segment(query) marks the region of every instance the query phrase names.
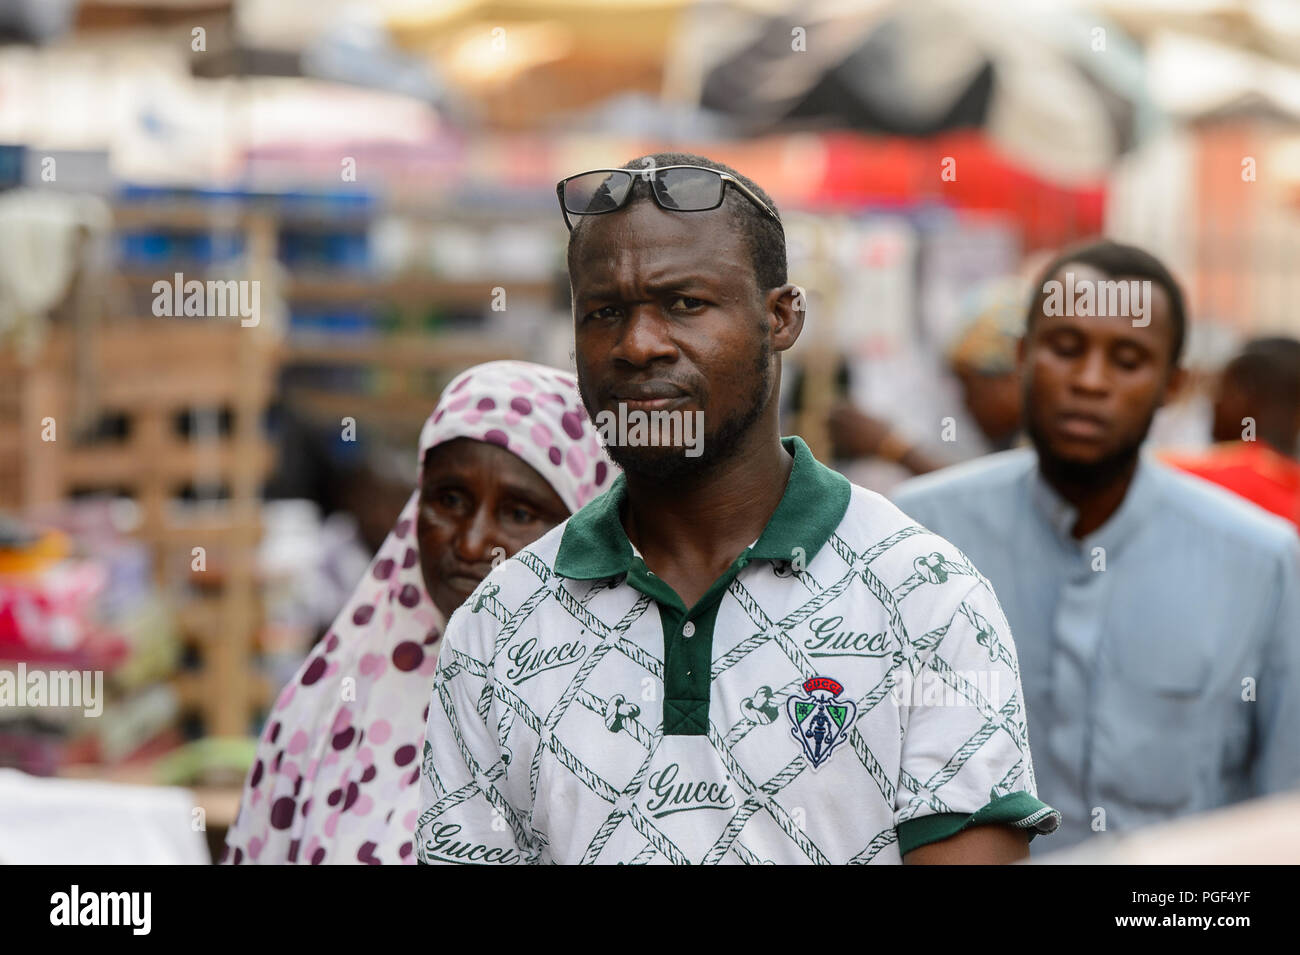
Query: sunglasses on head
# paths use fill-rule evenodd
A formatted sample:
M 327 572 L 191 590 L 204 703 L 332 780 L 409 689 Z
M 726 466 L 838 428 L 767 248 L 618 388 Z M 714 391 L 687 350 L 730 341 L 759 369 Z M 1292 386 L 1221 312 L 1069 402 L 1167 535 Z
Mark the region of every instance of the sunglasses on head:
M 631 197 L 636 177 L 650 181 L 652 197 L 660 207 L 669 211 L 707 211 L 721 206 L 726 186 L 730 184 L 780 226 L 780 220 L 775 211 L 734 176 L 722 171 L 695 165 L 671 165 L 643 169 L 598 169 L 567 177 L 558 183 L 556 189 L 568 229 L 574 228 L 570 215 L 596 215 L 615 211 L 625 206 Z

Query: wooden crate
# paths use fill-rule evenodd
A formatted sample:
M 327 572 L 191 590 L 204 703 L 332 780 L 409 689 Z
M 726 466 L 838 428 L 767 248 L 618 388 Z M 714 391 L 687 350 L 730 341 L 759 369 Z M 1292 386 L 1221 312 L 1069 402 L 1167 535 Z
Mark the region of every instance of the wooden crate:
M 152 546 L 160 585 L 171 590 L 189 574 L 195 547 L 204 547 L 206 570 L 191 575 L 203 595 L 182 605 L 181 626 L 199 654 L 200 668 L 176 676 L 175 685 L 184 710 L 199 715 L 208 735 L 245 735 L 251 719 L 270 694 L 253 667 L 254 638 L 261 621 L 254 558 L 259 539 L 261 485 L 273 464 L 273 450 L 263 434 L 263 419 L 274 385 L 275 351 L 261 327 L 243 327 L 235 320 L 151 318 L 110 323 L 95 330 L 93 342 L 78 341 L 69 328 L 56 328 L 33 358 L 0 353 L 0 459 L 0 506 L 22 512 L 52 505 L 76 492 L 102 490 L 128 494 L 140 508 L 139 536 Z M 92 374 L 94 404 L 101 413 L 120 415 L 127 425 L 124 441 L 79 442 L 73 417 L 77 380 Z M 226 434 L 201 440 L 185 437 L 176 426 L 178 418 L 197 409 L 227 409 L 231 426 Z M 188 514 L 175 498 L 184 487 L 216 483 L 227 489 L 223 498 Z M 46 440 L 48 420 L 55 422 L 54 440 Z

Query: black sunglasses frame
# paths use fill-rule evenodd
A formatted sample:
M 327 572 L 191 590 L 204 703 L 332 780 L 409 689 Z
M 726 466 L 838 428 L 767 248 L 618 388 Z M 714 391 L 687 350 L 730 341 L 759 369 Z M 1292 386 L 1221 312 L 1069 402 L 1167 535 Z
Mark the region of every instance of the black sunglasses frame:
M 575 225 L 570 219 L 570 215 L 598 215 L 616 211 L 626 206 L 634 193 L 630 187 L 623 199 L 613 208 L 588 213 L 570 212 L 564 201 L 564 186 L 572 180 L 595 173 L 624 173 L 634 178 L 640 176 L 651 182 L 651 194 L 657 205 L 667 211 L 680 212 L 708 211 L 720 207 L 725 200 L 725 192 L 727 185 L 733 186 L 752 203 L 783 228 L 780 218 L 770 207 L 733 175 L 710 167 L 687 164 L 677 164 L 668 166 L 648 167 L 643 170 L 624 168 L 605 168 L 589 170 L 564 178 L 557 183 L 556 192 L 567 227 L 572 231 Z M 665 206 L 659 195 L 656 174 L 673 169 L 692 169 L 701 170 L 714 174 L 721 180 L 723 187 L 719 192 L 718 202 L 706 208 L 686 210 Z

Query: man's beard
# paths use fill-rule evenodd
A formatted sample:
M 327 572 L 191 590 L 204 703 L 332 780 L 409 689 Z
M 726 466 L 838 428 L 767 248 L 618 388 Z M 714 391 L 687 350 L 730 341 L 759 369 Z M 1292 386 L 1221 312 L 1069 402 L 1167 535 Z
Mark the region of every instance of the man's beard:
M 1134 439 L 1130 440 L 1105 457 L 1089 462 L 1074 461 L 1057 456 L 1051 451 L 1048 440 L 1033 414 L 1025 416 L 1026 432 L 1037 452 L 1042 472 L 1050 484 L 1078 488 L 1099 489 L 1109 486 L 1131 469 L 1139 456 L 1141 447 L 1150 429 L 1155 413 L 1153 409 Z
M 630 447 L 611 443 L 605 449 L 611 459 L 630 475 L 673 485 L 677 485 L 700 479 L 732 456 L 750 429 L 762 414 L 771 395 L 773 375 L 771 365 L 772 349 L 765 339 L 754 367 L 754 385 L 738 413 L 720 424 L 712 435 L 701 435 L 700 456 L 686 457 L 686 447 Z

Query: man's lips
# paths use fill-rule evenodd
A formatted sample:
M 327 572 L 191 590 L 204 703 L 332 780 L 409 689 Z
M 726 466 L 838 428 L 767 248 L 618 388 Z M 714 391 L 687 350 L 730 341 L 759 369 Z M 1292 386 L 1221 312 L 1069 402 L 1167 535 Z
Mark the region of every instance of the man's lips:
M 660 411 L 668 409 L 684 400 L 686 395 L 669 398 L 639 399 L 618 399 L 616 403 L 623 405 L 630 411 Z
M 1081 412 L 1065 412 L 1057 415 L 1056 420 L 1056 430 L 1064 436 L 1082 440 L 1095 440 L 1104 436 L 1109 430 L 1109 421 L 1099 416 Z
M 662 410 L 687 397 L 688 393 L 679 387 L 668 382 L 660 381 L 618 386 L 612 390 L 611 397 L 616 404 L 624 404 L 631 410 L 649 411 L 654 410 Z

